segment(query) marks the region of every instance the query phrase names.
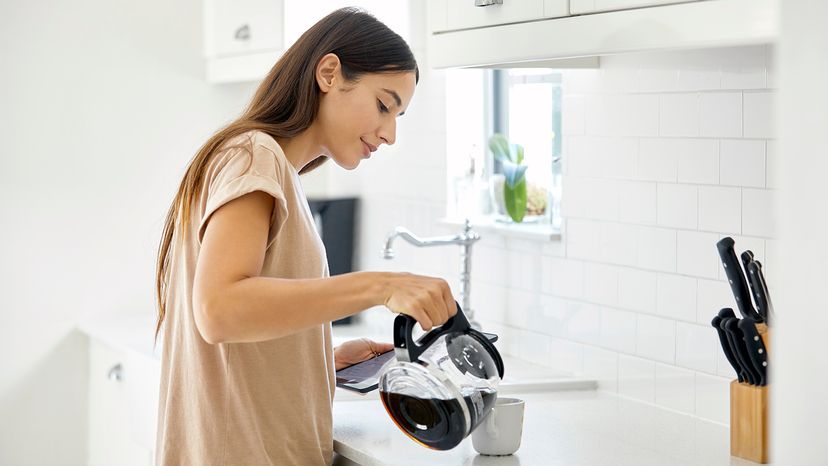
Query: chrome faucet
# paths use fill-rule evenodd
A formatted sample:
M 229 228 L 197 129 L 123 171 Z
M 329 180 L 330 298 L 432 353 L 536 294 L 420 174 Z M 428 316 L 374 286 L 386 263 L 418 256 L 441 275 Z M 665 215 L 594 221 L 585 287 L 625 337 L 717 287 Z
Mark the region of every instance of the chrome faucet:
M 474 318 L 474 312 L 470 304 L 470 295 L 471 249 L 474 243 L 481 239 L 479 235 L 471 229 L 470 221 L 466 218 L 463 233 L 451 236 L 440 236 L 425 238 L 419 238 L 407 229 L 399 226 L 387 235 L 381 256 L 386 259 L 392 259 L 396 256 L 392 246 L 394 239 L 398 236 L 414 246 L 423 247 L 457 244 L 461 247 L 461 267 L 460 296 L 463 310 L 473 328 L 480 329 L 480 325 Z

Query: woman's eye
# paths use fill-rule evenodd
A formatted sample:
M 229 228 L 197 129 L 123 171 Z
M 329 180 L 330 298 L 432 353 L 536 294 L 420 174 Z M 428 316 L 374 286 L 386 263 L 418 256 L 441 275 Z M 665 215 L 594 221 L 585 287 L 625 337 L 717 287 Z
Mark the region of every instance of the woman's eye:
M 381 113 L 387 113 L 389 110 L 382 102 L 381 100 L 378 100 L 378 107 Z

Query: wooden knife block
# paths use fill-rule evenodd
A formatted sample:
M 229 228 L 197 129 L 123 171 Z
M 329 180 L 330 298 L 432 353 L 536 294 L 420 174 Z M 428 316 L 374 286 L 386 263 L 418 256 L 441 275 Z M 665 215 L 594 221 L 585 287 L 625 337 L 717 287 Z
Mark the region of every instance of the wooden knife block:
M 730 443 L 731 455 L 762 464 L 767 463 L 769 459 L 768 452 L 768 401 L 769 397 L 768 393 L 769 385 L 763 386 L 755 386 L 733 380 L 730 385 Z M 757 326 L 768 354 L 770 353 L 770 336 L 766 325 L 758 324 Z

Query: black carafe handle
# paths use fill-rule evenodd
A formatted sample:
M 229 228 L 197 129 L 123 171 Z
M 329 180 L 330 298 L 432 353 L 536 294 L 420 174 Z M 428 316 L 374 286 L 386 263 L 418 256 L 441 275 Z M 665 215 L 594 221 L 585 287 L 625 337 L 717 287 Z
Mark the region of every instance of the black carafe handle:
M 396 317 L 394 323 L 394 345 L 396 349 L 397 358 L 405 360 L 406 355 L 408 363 L 416 361 L 427 348 L 442 335 L 454 332 L 464 332 L 471 328 L 471 327 L 459 304 L 455 301 L 457 308 L 457 313 L 446 321 L 442 326 L 431 330 L 421 337 L 418 341 L 414 341 L 412 333 L 414 326 L 418 323 L 415 319 L 405 314 L 401 314 Z

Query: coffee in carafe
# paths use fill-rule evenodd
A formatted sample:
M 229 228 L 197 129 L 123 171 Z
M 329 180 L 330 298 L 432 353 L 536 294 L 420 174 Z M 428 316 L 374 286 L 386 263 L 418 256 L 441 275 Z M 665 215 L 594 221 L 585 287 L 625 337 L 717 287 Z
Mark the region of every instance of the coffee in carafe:
M 426 334 L 415 343 L 411 334 L 415 320 L 403 314 L 395 319 L 395 349 L 396 361 L 389 362 L 380 378 L 380 397 L 387 412 L 394 422 L 406 435 L 426 447 L 438 450 L 448 450 L 458 445 L 490 412 L 497 398 L 497 387 L 503 375 L 502 359 L 492 343 L 482 333 L 472 329 L 458 305 L 458 313 L 441 327 Z

